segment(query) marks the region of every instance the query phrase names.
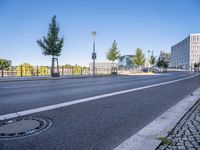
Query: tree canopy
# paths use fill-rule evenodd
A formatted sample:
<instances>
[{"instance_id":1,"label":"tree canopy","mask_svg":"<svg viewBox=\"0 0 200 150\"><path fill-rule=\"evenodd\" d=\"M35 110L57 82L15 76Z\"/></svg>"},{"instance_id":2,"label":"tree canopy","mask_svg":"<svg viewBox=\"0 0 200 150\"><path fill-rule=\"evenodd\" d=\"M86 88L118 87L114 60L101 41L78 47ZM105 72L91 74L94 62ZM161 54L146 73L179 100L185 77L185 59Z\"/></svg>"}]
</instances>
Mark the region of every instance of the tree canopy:
<instances>
[{"instance_id":1,"label":"tree canopy","mask_svg":"<svg viewBox=\"0 0 200 150\"><path fill-rule=\"evenodd\" d=\"M114 62L116 60L120 57L120 51L118 49L118 43L117 45L116 40L114 40L114 41L111 48L109 50L106 54L107 59Z\"/></svg>"},{"instance_id":2,"label":"tree canopy","mask_svg":"<svg viewBox=\"0 0 200 150\"><path fill-rule=\"evenodd\" d=\"M150 58L150 64L153 65L154 65L156 60L155 56L152 55Z\"/></svg>"},{"instance_id":3,"label":"tree canopy","mask_svg":"<svg viewBox=\"0 0 200 150\"><path fill-rule=\"evenodd\" d=\"M157 64L158 67L168 68L169 65L168 62L165 61L161 59L158 59Z\"/></svg>"},{"instance_id":4,"label":"tree canopy","mask_svg":"<svg viewBox=\"0 0 200 150\"><path fill-rule=\"evenodd\" d=\"M60 30L59 25L56 20L56 16L53 16L52 19L51 23L49 25L49 30L47 36L42 38L43 39L37 40L38 45L41 47L42 51L43 54L46 55L50 55L54 57L55 56L60 56L62 49L62 48L64 44L64 40L63 35L60 39L58 36L59 30Z\"/></svg>"},{"instance_id":5,"label":"tree canopy","mask_svg":"<svg viewBox=\"0 0 200 150\"><path fill-rule=\"evenodd\" d=\"M143 52L142 53L142 49L138 48L136 49L136 53L132 60L131 60L133 64L137 65L138 66L144 65L145 61L145 56Z\"/></svg>"},{"instance_id":6,"label":"tree canopy","mask_svg":"<svg viewBox=\"0 0 200 150\"><path fill-rule=\"evenodd\" d=\"M11 66L10 65L9 61L2 59L0 59L0 69L7 69Z\"/></svg>"}]
</instances>

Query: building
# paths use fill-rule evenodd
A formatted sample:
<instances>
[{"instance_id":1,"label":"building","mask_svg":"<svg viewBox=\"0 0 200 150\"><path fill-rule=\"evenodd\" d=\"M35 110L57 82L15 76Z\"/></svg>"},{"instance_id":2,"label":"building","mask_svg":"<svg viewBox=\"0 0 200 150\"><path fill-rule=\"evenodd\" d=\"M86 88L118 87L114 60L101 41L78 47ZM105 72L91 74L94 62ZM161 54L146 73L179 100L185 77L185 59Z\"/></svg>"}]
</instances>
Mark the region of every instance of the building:
<instances>
[{"instance_id":1,"label":"building","mask_svg":"<svg viewBox=\"0 0 200 150\"><path fill-rule=\"evenodd\" d=\"M96 71L95 69L96 74L110 74L111 73L113 68L117 68L117 64L116 63L108 62L97 62L95 63L95 67ZM93 71L93 63L89 63L90 73L94 72Z\"/></svg>"},{"instance_id":2,"label":"building","mask_svg":"<svg viewBox=\"0 0 200 150\"><path fill-rule=\"evenodd\" d=\"M194 68L194 64L200 62L200 33L196 33L198 34L191 34L183 40L171 47L171 65L169 66L176 68L180 68L188 70L193 70Z\"/></svg>"},{"instance_id":3,"label":"building","mask_svg":"<svg viewBox=\"0 0 200 150\"><path fill-rule=\"evenodd\" d=\"M133 68L133 64L131 60L134 56L135 55L122 55L124 56L120 56L118 60L118 67L121 68L128 69Z\"/></svg>"}]
</instances>

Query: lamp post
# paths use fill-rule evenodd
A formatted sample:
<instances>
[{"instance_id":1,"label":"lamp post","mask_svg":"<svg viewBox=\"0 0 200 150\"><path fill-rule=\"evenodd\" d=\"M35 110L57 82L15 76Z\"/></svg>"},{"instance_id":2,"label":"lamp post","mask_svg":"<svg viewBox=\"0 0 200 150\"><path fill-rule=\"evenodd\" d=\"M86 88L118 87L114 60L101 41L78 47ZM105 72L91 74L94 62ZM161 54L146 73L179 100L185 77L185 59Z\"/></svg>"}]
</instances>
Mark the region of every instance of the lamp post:
<instances>
[{"instance_id":1,"label":"lamp post","mask_svg":"<svg viewBox=\"0 0 200 150\"><path fill-rule=\"evenodd\" d=\"M95 76L95 61L96 57L95 46L95 41L96 31L92 31L93 39L94 37L93 46L93 51L92 55L93 63L93 76Z\"/></svg>"},{"instance_id":2,"label":"lamp post","mask_svg":"<svg viewBox=\"0 0 200 150\"><path fill-rule=\"evenodd\" d=\"M150 55L150 50L148 50L148 73L149 71L150 64L150 60L149 53Z\"/></svg>"}]
</instances>

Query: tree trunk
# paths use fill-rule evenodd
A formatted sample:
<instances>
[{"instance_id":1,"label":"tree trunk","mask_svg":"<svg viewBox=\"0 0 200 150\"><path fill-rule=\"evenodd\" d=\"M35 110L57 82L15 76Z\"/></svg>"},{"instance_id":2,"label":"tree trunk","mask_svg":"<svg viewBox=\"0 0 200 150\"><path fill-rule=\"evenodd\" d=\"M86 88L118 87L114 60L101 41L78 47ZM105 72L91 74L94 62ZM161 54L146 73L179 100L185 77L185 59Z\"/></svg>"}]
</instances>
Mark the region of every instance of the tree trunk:
<instances>
[{"instance_id":1,"label":"tree trunk","mask_svg":"<svg viewBox=\"0 0 200 150\"><path fill-rule=\"evenodd\" d=\"M2 73L2 77L4 77L4 74L3 71L4 73L3 69L4 68L1 69Z\"/></svg>"},{"instance_id":2,"label":"tree trunk","mask_svg":"<svg viewBox=\"0 0 200 150\"><path fill-rule=\"evenodd\" d=\"M54 72L54 67L55 69L54 64L54 54L52 60L51 72L51 76L52 76Z\"/></svg>"}]
</instances>

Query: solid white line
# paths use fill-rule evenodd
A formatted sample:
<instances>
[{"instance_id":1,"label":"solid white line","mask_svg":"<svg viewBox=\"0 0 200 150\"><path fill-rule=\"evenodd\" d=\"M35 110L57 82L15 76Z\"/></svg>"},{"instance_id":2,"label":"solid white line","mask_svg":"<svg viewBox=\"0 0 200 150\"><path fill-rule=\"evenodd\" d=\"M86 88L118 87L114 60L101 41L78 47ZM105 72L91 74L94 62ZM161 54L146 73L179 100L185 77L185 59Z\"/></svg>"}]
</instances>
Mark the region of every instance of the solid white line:
<instances>
[{"instance_id":1,"label":"solid white line","mask_svg":"<svg viewBox=\"0 0 200 150\"><path fill-rule=\"evenodd\" d=\"M13 113L2 115L0 116L0 120L10 119L13 118L17 117L31 114L41 112L50 110L62 107L64 107L72 105L81 103L90 101L99 99L116 95L124 94L127 93L141 90L145 89L159 86L168 84L173 83L184 80L191 78L192 78L198 75L199 74L196 74L191 76L179 79L166 82L155 84L147 86L135 88L121 91L105 94L100 95L91 97L85 98L80 99L67 102L56 104L51 105L37 108L27 110Z\"/></svg>"}]
</instances>

